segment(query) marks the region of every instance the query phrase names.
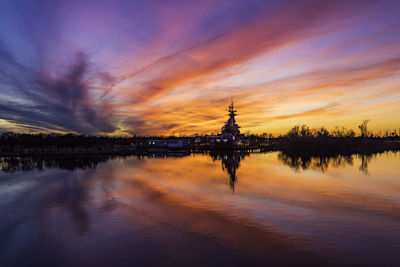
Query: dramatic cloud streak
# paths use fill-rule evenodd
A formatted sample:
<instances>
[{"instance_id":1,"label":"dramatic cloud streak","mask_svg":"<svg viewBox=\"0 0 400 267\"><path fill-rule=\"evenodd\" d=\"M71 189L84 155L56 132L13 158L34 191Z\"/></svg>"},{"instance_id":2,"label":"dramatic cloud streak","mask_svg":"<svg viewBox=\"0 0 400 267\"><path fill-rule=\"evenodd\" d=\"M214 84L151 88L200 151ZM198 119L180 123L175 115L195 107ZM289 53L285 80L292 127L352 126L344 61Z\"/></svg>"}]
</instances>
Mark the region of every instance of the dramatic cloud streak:
<instances>
[{"instance_id":1,"label":"dramatic cloud streak","mask_svg":"<svg viewBox=\"0 0 400 267\"><path fill-rule=\"evenodd\" d=\"M344 125L350 128L363 119L369 118L375 130L398 127L400 123L398 80L400 76L400 26L397 11L400 5L397 1L324 1L320 0L278 1L172 1L167 4L162 1L113 1L103 0L92 3L81 1L3 1L0 6L0 130L76 132L90 134L124 134L128 133L155 134L186 134L218 131L225 118L225 108L232 97L239 107L239 122L245 131L281 133L294 124L310 123L314 126L327 126Z\"/></svg>"}]
</instances>

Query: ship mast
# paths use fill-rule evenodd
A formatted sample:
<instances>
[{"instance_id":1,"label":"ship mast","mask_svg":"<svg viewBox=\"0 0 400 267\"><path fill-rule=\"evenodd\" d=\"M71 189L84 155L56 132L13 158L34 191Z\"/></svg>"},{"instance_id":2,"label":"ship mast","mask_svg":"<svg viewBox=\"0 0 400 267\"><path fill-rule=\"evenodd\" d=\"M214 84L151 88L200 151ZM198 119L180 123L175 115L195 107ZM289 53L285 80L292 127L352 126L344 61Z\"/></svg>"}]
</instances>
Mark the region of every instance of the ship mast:
<instances>
[{"instance_id":1,"label":"ship mast","mask_svg":"<svg viewBox=\"0 0 400 267\"><path fill-rule=\"evenodd\" d=\"M235 119L236 114L237 116L236 112L238 111L234 110L233 102L231 99L231 105L230 105L228 110L229 112L229 114L228 114L230 118L234 123L236 122Z\"/></svg>"}]
</instances>

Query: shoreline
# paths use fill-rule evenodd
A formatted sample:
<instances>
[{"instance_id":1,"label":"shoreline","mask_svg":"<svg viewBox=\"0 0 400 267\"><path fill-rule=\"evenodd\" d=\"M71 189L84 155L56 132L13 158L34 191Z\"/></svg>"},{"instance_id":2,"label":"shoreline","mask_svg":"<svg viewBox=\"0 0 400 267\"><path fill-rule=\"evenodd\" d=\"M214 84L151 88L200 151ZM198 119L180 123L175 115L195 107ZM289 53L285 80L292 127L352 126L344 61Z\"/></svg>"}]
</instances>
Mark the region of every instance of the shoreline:
<instances>
[{"instance_id":1,"label":"shoreline","mask_svg":"<svg viewBox=\"0 0 400 267\"><path fill-rule=\"evenodd\" d=\"M300 144L295 146L291 146L285 143L278 144L262 145L247 147L241 147L227 146L223 147L211 146L194 146L176 149L162 148L156 148L124 149L120 150L114 149L88 149L86 150L70 148L62 148L57 150L53 150L41 148L29 148L15 149L12 151L0 151L0 157L25 157L48 156L94 156L99 155L122 156L131 156L129 155L143 156L157 154L194 154L211 153L216 154L247 153L254 153L281 152L289 156L325 156L382 153L388 151L400 151L400 142L395 141L376 144L355 145L353 146L331 148L327 149L316 146L315 144L311 145Z\"/></svg>"}]
</instances>

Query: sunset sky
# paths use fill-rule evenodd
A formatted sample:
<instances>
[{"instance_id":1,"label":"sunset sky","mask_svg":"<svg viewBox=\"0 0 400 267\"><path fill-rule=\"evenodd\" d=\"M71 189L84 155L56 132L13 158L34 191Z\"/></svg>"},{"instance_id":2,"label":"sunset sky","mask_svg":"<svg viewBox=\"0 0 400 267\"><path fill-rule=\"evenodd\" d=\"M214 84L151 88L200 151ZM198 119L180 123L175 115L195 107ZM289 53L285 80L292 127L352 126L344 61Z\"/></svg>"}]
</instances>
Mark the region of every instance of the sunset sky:
<instances>
[{"instance_id":1,"label":"sunset sky","mask_svg":"<svg viewBox=\"0 0 400 267\"><path fill-rule=\"evenodd\" d=\"M2 0L0 4L0 131L31 132L72 132L86 134L128 135L133 134L154 134L171 135L218 132L227 117L227 108L232 98L239 113L237 120L243 132L282 134L296 124L307 124L312 127L326 126L329 130L339 125L355 129L362 120L370 118L370 129L376 132L388 129L400 129L400 0L376 0L299 0L293 1L271 0L212 0L190 1L161 0L157 1L90 0Z\"/></svg>"}]
</instances>

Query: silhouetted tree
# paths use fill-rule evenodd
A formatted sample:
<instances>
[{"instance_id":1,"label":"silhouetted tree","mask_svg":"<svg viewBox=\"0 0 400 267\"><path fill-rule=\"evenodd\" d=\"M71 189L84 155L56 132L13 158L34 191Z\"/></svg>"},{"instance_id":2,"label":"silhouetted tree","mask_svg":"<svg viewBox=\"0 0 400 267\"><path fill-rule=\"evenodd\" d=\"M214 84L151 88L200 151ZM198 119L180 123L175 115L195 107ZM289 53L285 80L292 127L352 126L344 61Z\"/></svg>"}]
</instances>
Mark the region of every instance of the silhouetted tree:
<instances>
[{"instance_id":1,"label":"silhouetted tree","mask_svg":"<svg viewBox=\"0 0 400 267\"><path fill-rule=\"evenodd\" d=\"M368 130L367 126L369 121L369 118L368 120L364 120L358 127L360 129L361 133L361 137L363 137L364 138L368 136Z\"/></svg>"},{"instance_id":2,"label":"silhouetted tree","mask_svg":"<svg viewBox=\"0 0 400 267\"><path fill-rule=\"evenodd\" d=\"M287 134L288 137L299 137L300 135L300 126L296 125L292 127Z\"/></svg>"},{"instance_id":3,"label":"silhouetted tree","mask_svg":"<svg viewBox=\"0 0 400 267\"><path fill-rule=\"evenodd\" d=\"M330 134L328 130L326 128L322 127L317 129L316 128L315 135L318 137L328 137Z\"/></svg>"}]
</instances>

